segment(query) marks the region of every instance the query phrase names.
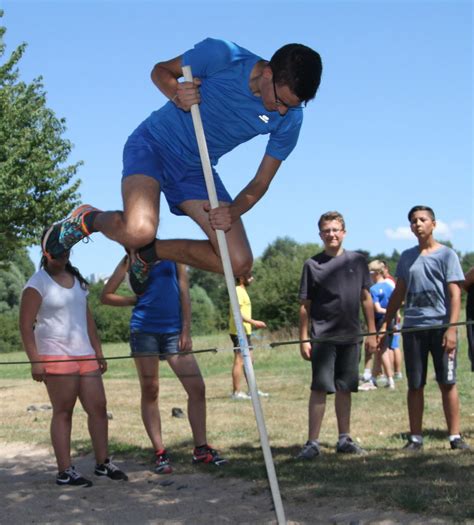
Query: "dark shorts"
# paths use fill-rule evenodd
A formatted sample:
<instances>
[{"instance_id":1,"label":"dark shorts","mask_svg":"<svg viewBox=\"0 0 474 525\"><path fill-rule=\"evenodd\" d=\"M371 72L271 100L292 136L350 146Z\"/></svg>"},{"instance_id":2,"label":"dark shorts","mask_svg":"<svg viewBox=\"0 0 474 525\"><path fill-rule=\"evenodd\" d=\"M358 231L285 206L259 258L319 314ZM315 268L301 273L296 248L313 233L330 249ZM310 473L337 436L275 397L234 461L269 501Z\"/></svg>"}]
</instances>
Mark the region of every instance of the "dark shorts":
<instances>
[{"instance_id":1,"label":"dark shorts","mask_svg":"<svg viewBox=\"0 0 474 525\"><path fill-rule=\"evenodd\" d=\"M161 359L159 360L165 360L168 356L179 353L179 341L180 333L152 333L132 332L130 335L130 339L131 355L135 357L145 354L155 355Z\"/></svg>"},{"instance_id":2,"label":"dark shorts","mask_svg":"<svg viewBox=\"0 0 474 525\"><path fill-rule=\"evenodd\" d=\"M185 215L178 206L183 202L189 200L209 200L202 168L193 168L185 164L181 158L157 142L147 128L146 123L142 123L129 137L124 147L123 154L123 178L139 174L152 177L159 182L161 190L167 199L171 212L176 215ZM232 202L232 199L223 184L213 167L213 173L218 199L222 202Z\"/></svg>"},{"instance_id":3,"label":"dark shorts","mask_svg":"<svg viewBox=\"0 0 474 525\"><path fill-rule=\"evenodd\" d=\"M337 391L354 392L358 392L360 352L360 344L343 345L339 345L327 343L315 343L312 347L312 379L311 390L332 393Z\"/></svg>"},{"instance_id":4,"label":"dark shorts","mask_svg":"<svg viewBox=\"0 0 474 525\"><path fill-rule=\"evenodd\" d=\"M457 357L450 360L441 343L446 329L435 329L403 334L403 343L405 363L408 385L410 389L418 389L423 387L426 383L428 364L428 355L431 353L435 370L436 380L439 384L444 384L448 385L456 383L456 379Z\"/></svg>"},{"instance_id":5,"label":"dark shorts","mask_svg":"<svg viewBox=\"0 0 474 525\"><path fill-rule=\"evenodd\" d=\"M229 334L233 344L234 348L234 352L240 352L240 345L239 340L237 335L233 334ZM246 334L248 346L251 347L248 349L252 350L251 345L252 347L251 336L252 335Z\"/></svg>"}]
</instances>

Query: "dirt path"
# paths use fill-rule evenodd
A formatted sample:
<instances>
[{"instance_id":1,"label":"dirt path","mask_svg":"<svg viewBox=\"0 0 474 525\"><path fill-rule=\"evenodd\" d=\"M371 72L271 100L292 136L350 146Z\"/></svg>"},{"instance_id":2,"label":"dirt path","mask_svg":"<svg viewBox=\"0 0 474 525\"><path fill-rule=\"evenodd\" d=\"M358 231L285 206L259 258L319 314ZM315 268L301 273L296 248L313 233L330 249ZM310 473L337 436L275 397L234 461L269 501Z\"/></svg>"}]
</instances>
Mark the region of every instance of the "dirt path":
<instances>
[{"instance_id":1,"label":"dirt path","mask_svg":"<svg viewBox=\"0 0 474 525\"><path fill-rule=\"evenodd\" d=\"M167 524L171 525L190 524L271 524L275 522L270 492L260 490L251 482L234 479L224 479L205 474L158 476L149 470L147 466L128 461L119 463L129 475L129 482L116 482L106 479L94 477L94 486L90 488L57 487L54 482L55 463L50 450L22 444L0 444L0 524L65 524ZM312 524L351 525L375 524L384 525L400 524L407 525L441 524L447 521L413 515L397 511L384 511L373 509L362 509L353 501L332 501L326 498L309 503L294 503L284 502L286 515L289 524ZM92 456L77 458L76 465L80 471L89 475L93 466Z\"/></svg>"}]
</instances>

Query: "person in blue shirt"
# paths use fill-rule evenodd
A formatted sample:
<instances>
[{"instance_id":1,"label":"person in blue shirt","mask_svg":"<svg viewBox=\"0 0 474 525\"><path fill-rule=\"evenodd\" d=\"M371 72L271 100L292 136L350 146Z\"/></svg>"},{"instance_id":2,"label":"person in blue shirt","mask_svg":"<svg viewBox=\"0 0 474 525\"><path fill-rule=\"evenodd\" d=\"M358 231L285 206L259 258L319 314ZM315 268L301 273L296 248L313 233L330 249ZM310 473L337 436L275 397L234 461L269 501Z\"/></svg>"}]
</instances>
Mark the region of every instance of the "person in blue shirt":
<instances>
[{"instance_id":1,"label":"person in blue shirt","mask_svg":"<svg viewBox=\"0 0 474 525\"><path fill-rule=\"evenodd\" d=\"M370 261L369 270L373 284L370 289L371 294L374 306L374 313L376 330L378 331L383 322L389 300L394 289L390 284L385 281L384 274L384 266L382 262L378 260ZM387 379L386 387L393 390L395 386L393 374L393 368L388 350L388 346L380 349L375 358L376 363L375 368L379 370L382 368ZM368 368L367 358L372 356L366 354L366 361L365 368Z\"/></svg>"},{"instance_id":2,"label":"person in blue shirt","mask_svg":"<svg viewBox=\"0 0 474 525\"><path fill-rule=\"evenodd\" d=\"M147 291L138 298L134 295L123 296L116 291L128 273L129 259L127 255L118 265L104 287L101 296L102 303L113 306L134 306L130 322L130 344L141 386L141 412L144 425L154 448L156 457L155 471L160 474L172 473L171 461L163 443L158 399L159 389L159 362L166 360L182 384L188 396L188 416L194 439L193 463L213 464L219 466L227 463L216 450L207 444L206 429L206 408L205 385L197 362L192 354L184 353L192 350L191 327L191 306L186 266L165 259L152 266Z\"/></svg>"},{"instance_id":3,"label":"person in blue shirt","mask_svg":"<svg viewBox=\"0 0 474 525\"><path fill-rule=\"evenodd\" d=\"M235 276L249 273L254 260L241 217L263 197L280 166L296 145L303 118L303 107L315 96L320 83L322 68L321 58L317 52L301 44L288 44L277 50L269 61L230 41L207 38L181 55L155 65L151 74L152 82L169 100L162 108L152 113L130 136L124 148L122 185L123 211L103 212L89 205L80 206L66 219L50 227L46 247L52 257L59 254L96 230L121 244L131 252L130 280L133 289L139 295L145 292L150 267L159 259L167 259L209 271L223 273L215 229L226 231L231 261ZM261 134L270 134L265 152L256 173L235 198L230 197L214 168L220 157L241 144ZM159 219L159 205L161 191L165 196L173 214L190 216L206 234L208 240L155 240ZM190 111L192 104L199 104L219 202L218 208L210 209ZM184 64L192 67L194 82L179 82Z\"/></svg>"}]
</instances>

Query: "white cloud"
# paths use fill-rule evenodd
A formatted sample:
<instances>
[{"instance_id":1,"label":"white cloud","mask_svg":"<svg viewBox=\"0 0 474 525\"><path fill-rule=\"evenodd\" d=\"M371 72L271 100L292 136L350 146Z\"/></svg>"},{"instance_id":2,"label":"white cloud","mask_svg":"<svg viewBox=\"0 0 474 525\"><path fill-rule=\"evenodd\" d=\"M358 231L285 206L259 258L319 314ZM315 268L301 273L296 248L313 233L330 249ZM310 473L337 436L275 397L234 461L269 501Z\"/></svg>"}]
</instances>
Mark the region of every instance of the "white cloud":
<instances>
[{"instance_id":1,"label":"white cloud","mask_svg":"<svg viewBox=\"0 0 474 525\"><path fill-rule=\"evenodd\" d=\"M390 239L395 240L405 240L410 239L414 236L413 235L409 227L403 226L404 227L400 226L395 229L388 228L384 231L386 236Z\"/></svg>"},{"instance_id":2,"label":"white cloud","mask_svg":"<svg viewBox=\"0 0 474 525\"><path fill-rule=\"evenodd\" d=\"M454 231L467 229L470 226L463 220L457 220L447 224L441 220L437 220L436 223L435 236L442 240L447 240L452 239ZM409 226L400 226L394 229L390 228L384 230L386 237L392 240L409 240L414 238L414 237Z\"/></svg>"}]
</instances>

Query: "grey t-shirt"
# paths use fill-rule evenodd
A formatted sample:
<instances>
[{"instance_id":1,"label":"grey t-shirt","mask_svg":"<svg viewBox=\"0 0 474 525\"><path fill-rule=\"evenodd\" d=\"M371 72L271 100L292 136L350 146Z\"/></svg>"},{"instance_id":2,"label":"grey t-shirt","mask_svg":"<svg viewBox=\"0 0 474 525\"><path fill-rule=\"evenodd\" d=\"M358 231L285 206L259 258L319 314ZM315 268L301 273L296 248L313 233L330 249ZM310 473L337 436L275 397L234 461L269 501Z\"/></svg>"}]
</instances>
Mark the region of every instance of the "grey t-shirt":
<instances>
[{"instance_id":1,"label":"grey t-shirt","mask_svg":"<svg viewBox=\"0 0 474 525\"><path fill-rule=\"evenodd\" d=\"M345 339L341 343L352 344L359 341L363 338L356 336L361 332L359 319L360 299L362 289L369 289L372 284L365 257L357 252L344 251L340 256L332 257L322 252L307 260L304 265L301 280L299 296L300 300L310 300L311 338L330 336L340 336Z\"/></svg>"},{"instance_id":2,"label":"grey t-shirt","mask_svg":"<svg viewBox=\"0 0 474 525\"><path fill-rule=\"evenodd\" d=\"M450 248L443 246L431 253L421 255L418 245L402 253L397 267L396 276L403 279L406 283L407 291L405 299L404 327L419 326L432 326L449 322L450 308L450 302L448 290L448 283L464 281L464 275L457 254Z\"/></svg>"}]
</instances>

